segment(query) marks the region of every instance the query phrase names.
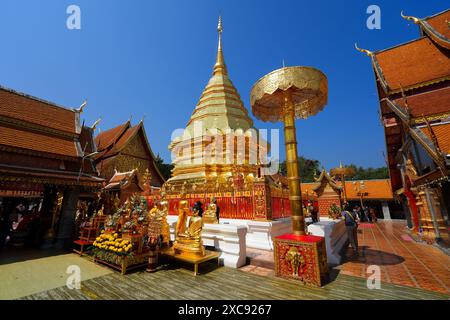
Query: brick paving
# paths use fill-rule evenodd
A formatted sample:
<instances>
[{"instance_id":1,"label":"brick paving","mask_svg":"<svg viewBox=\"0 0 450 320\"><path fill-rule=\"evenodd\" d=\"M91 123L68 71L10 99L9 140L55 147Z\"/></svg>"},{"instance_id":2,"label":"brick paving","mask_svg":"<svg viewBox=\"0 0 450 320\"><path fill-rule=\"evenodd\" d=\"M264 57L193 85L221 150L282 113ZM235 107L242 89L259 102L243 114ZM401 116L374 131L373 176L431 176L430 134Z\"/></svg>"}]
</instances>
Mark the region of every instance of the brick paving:
<instances>
[{"instance_id":1,"label":"brick paving","mask_svg":"<svg viewBox=\"0 0 450 320\"><path fill-rule=\"evenodd\" d=\"M449 294L450 290L450 257L434 246L414 241L408 234L405 221L381 221L375 224L364 223L359 226L358 237L360 252L358 257L353 256L350 247L347 251L344 263L336 268L343 274L360 277L366 277L372 273L367 273L367 267L371 265L380 265L382 282L413 287Z\"/></svg>"},{"instance_id":2,"label":"brick paving","mask_svg":"<svg viewBox=\"0 0 450 320\"><path fill-rule=\"evenodd\" d=\"M379 221L375 224L362 223L358 229L359 256L353 256L351 247L346 250L343 263L335 268L342 274L365 278L373 273L367 271L369 266L376 265L381 268L381 282L450 294L450 257L434 246L423 243L417 242L408 234L405 221L391 220L393 221ZM240 270L260 275L274 276L273 252L254 249L247 249L247 255L251 263Z\"/></svg>"}]
</instances>

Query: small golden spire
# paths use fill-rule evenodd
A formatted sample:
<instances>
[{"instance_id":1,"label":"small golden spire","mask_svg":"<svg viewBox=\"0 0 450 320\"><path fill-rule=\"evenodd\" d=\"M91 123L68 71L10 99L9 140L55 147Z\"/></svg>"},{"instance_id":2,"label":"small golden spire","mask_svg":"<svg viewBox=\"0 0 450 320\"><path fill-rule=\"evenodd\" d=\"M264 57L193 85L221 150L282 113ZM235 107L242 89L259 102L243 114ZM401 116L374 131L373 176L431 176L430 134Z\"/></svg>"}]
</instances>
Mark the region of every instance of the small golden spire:
<instances>
[{"instance_id":1,"label":"small golden spire","mask_svg":"<svg viewBox=\"0 0 450 320\"><path fill-rule=\"evenodd\" d=\"M215 64L213 74L221 73L222 74L227 74L227 71L226 66L224 60L222 49L222 33L223 31L222 18L220 15L219 17L217 29L218 35L218 50Z\"/></svg>"},{"instance_id":2,"label":"small golden spire","mask_svg":"<svg viewBox=\"0 0 450 320\"><path fill-rule=\"evenodd\" d=\"M401 11L401 17L405 19L405 20L409 20L415 22L413 23L418 24L420 21L420 19L416 17L411 16L407 16L403 14L403 11Z\"/></svg>"},{"instance_id":3,"label":"small golden spire","mask_svg":"<svg viewBox=\"0 0 450 320\"><path fill-rule=\"evenodd\" d=\"M361 51L359 52L365 53L369 56L371 57L373 56L373 52L368 50L359 48L357 45L357 43L355 43L355 46L356 50Z\"/></svg>"}]
</instances>

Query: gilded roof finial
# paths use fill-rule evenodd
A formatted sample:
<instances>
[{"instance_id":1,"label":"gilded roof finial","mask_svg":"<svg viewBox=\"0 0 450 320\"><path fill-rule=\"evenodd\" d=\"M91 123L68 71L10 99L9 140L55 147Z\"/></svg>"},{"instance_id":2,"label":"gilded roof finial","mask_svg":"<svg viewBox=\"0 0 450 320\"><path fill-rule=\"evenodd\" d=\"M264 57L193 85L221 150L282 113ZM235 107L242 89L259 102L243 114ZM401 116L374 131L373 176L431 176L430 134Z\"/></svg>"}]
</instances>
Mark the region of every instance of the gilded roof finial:
<instances>
[{"instance_id":1,"label":"gilded roof finial","mask_svg":"<svg viewBox=\"0 0 450 320\"><path fill-rule=\"evenodd\" d=\"M362 49L357 46L357 43L355 43L355 46L356 50L357 50L363 53L364 53L368 54L366 55L371 57L373 56L373 52L366 49Z\"/></svg>"},{"instance_id":2,"label":"gilded roof finial","mask_svg":"<svg viewBox=\"0 0 450 320\"><path fill-rule=\"evenodd\" d=\"M418 24L420 21L420 19L416 17L411 16L407 16L403 14L403 11L401 11L401 17L405 19L405 20L409 20L415 22L413 23Z\"/></svg>"},{"instance_id":3,"label":"gilded roof finial","mask_svg":"<svg viewBox=\"0 0 450 320\"><path fill-rule=\"evenodd\" d=\"M218 33L218 49L216 61L213 74L219 73L226 74L227 74L227 72L224 60L222 49L222 34L223 30L222 19L221 14L219 17L217 29Z\"/></svg>"}]
</instances>

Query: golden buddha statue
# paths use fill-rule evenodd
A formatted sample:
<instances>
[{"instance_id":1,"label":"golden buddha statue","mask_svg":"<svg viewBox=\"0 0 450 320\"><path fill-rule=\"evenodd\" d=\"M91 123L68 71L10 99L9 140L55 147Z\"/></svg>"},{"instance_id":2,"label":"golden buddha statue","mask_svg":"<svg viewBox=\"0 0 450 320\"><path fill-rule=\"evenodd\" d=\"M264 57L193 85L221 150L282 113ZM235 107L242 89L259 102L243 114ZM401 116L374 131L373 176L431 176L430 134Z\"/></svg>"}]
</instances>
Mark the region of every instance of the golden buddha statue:
<instances>
[{"instance_id":1,"label":"golden buddha statue","mask_svg":"<svg viewBox=\"0 0 450 320\"><path fill-rule=\"evenodd\" d=\"M186 210L187 200L181 200L179 210L180 211L179 218L177 225L177 229L176 240L173 247L176 254L192 255L193 256L202 257L206 254L201 237L201 233L203 226L203 219L198 214L198 208L193 209L193 215L189 219L188 227L186 228L185 222L187 214L185 208ZM184 229L184 233L180 231Z\"/></svg>"},{"instance_id":2,"label":"golden buddha statue","mask_svg":"<svg viewBox=\"0 0 450 320\"><path fill-rule=\"evenodd\" d=\"M181 199L178 205L178 213L179 211L178 219L175 232L176 237L180 234L184 233L186 230L186 223L189 212L189 202L182 197L182 201Z\"/></svg>"},{"instance_id":3,"label":"golden buddha statue","mask_svg":"<svg viewBox=\"0 0 450 320\"><path fill-rule=\"evenodd\" d=\"M218 208L216 202L216 200L213 196L210 201L210 203L207 208L203 215L203 219L204 223L217 224L218 222L217 214Z\"/></svg>"},{"instance_id":4,"label":"golden buddha statue","mask_svg":"<svg viewBox=\"0 0 450 320\"><path fill-rule=\"evenodd\" d=\"M160 211L161 212L162 228L161 235L162 233L162 241L165 245L169 246L170 242L170 229L169 225L167 221L167 217L169 210L169 204L167 200L165 198L165 193L162 193L162 199L159 203Z\"/></svg>"}]
</instances>

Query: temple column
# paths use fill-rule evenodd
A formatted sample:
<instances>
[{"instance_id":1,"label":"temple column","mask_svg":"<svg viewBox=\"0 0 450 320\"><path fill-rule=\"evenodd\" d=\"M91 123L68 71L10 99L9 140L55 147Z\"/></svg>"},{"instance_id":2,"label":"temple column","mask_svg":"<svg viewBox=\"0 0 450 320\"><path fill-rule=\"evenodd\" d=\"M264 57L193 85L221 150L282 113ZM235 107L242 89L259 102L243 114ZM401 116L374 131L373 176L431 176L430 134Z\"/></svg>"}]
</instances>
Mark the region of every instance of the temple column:
<instances>
[{"instance_id":1,"label":"temple column","mask_svg":"<svg viewBox=\"0 0 450 320\"><path fill-rule=\"evenodd\" d=\"M417 199L417 206L419 210L421 227L423 231L423 236L427 242L434 242L437 240L441 240L448 241L448 231L442 216L441 207L440 201L438 196L433 188L425 188L418 192Z\"/></svg>"},{"instance_id":2,"label":"temple column","mask_svg":"<svg viewBox=\"0 0 450 320\"><path fill-rule=\"evenodd\" d=\"M80 192L79 188L67 188L64 192L64 194L60 217L59 227L58 232L56 239L56 246L63 248L69 248L72 242L73 238L73 233L75 221L75 217L77 208L77 204Z\"/></svg>"},{"instance_id":3,"label":"temple column","mask_svg":"<svg viewBox=\"0 0 450 320\"><path fill-rule=\"evenodd\" d=\"M34 241L36 246L46 245L44 242L44 237L47 231L51 227L52 221L52 213L57 200L57 188L54 186L46 185L44 189L43 203L42 204L40 220L38 231L36 237Z\"/></svg>"},{"instance_id":4,"label":"temple column","mask_svg":"<svg viewBox=\"0 0 450 320\"><path fill-rule=\"evenodd\" d=\"M382 204L382 209L384 220L391 220L390 210L387 202L385 201L383 201Z\"/></svg>"}]
</instances>

